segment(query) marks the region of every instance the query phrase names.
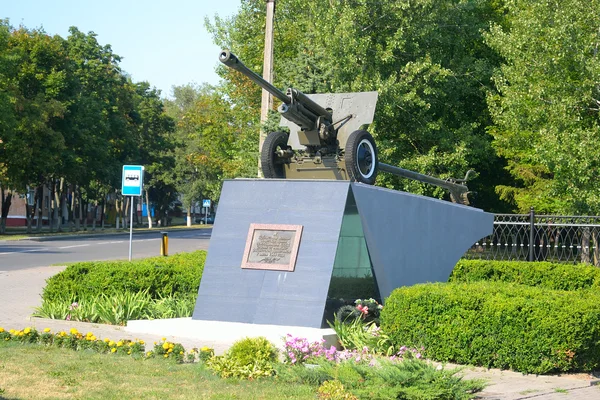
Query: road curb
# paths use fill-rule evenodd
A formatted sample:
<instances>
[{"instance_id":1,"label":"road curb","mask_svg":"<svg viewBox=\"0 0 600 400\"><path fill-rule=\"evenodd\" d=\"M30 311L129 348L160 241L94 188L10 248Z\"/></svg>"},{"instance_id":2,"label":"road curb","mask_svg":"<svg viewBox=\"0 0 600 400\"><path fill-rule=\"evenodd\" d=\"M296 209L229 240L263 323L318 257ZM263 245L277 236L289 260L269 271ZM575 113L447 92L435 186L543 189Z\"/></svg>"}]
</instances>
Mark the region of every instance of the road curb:
<instances>
[{"instance_id":1,"label":"road curb","mask_svg":"<svg viewBox=\"0 0 600 400\"><path fill-rule=\"evenodd\" d=\"M129 235L129 231L124 231L122 232L112 232L88 234L68 234L52 236L53 235L39 237L33 236L14 240L14 241L27 241L42 242L47 241L70 240L76 238L81 239L85 239L108 236L120 236ZM208 228L196 228L192 227L188 228L155 228L151 230L142 230L136 231L134 228L133 234L136 235L155 234L163 232L182 232L203 229L210 229ZM4 242L13 241L13 240L5 240L0 239L0 242Z\"/></svg>"}]
</instances>

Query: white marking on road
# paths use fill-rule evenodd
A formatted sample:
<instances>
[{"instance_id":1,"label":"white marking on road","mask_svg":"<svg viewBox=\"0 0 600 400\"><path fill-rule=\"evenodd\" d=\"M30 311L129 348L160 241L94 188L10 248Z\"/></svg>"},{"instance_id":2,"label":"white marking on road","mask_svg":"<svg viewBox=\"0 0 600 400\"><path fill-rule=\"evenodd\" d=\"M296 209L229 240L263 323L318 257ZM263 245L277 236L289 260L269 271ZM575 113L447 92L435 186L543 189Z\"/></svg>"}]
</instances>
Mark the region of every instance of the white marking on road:
<instances>
[{"instance_id":1,"label":"white marking on road","mask_svg":"<svg viewBox=\"0 0 600 400\"><path fill-rule=\"evenodd\" d=\"M24 250L9 252L0 253L0 255L5 255L21 253L34 252L49 250L51 249L49 248L43 248L39 249L36 249Z\"/></svg>"},{"instance_id":2,"label":"white marking on road","mask_svg":"<svg viewBox=\"0 0 600 400\"><path fill-rule=\"evenodd\" d=\"M82 244L78 245L73 245L69 246L59 247L59 249L64 249L80 247L86 247L91 245L89 244Z\"/></svg>"}]
</instances>

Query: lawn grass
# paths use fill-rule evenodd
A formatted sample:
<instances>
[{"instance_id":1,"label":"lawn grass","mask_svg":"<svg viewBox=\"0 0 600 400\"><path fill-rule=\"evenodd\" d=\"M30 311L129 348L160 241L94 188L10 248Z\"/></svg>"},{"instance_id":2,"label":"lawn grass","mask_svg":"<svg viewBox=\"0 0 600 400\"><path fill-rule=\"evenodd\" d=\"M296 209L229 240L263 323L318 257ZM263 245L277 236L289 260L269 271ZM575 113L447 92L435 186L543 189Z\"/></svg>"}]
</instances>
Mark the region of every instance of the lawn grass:
<instances>
[{"instance_id":1,"label":"lawn grass","mask_svg":"<svg viewBox=\"0 0 600 400\"><path fill-rule=\"evenodd\" d=\"M168 360L159 359L137 360L128 357L83 351L76 352L65 349L35 345L25 345L7 342L0 344L0 399L141 399L270 399L316 399L316 388L307 385L285 384L270 378L256 381L243 381L222 379L213 375L200 364L176 364Z\"/></svg>"}]
</instances>

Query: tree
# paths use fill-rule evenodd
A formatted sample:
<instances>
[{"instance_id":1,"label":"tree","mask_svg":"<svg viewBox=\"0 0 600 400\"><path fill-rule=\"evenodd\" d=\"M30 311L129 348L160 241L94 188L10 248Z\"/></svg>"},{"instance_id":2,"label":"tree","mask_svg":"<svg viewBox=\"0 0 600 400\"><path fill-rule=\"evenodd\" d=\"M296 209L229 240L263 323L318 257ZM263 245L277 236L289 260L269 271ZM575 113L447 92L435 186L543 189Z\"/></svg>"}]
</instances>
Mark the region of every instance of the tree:
<instances>
[{"instance_id":1,"label":"tree","mask_svg":"<svg viewBox=\"0 0 600 400\"><path fill-rule=\"evenodd\" d=\"M64 132L61 125L68 112L70 86L67 72L69 61L66 55L66 42L58 36L50 37L41 30L30 30L20 28L12 31L8 41L8 53L12 62L9 78L9 88L8 95L13 106L15 123L13 129L8 129L4 134L3 150L6 162L6 171L13 189L25 194L27 186L39 188L59 173L62 167L62 154L66 150ZM38 227L41 222L42 198L40 189L37 196ZM27 209L28 223L32 213Z\"/></svg>"},{"instance_id":2,"label":"tree","mask_svg":"<svg viewBox=\"0 0 600 400\"><path fill-rule=\"evenodd\" d=\"M6 152L6 145L8 138L14 130L16 124L14 110L11 106L9 93L12 83L10 75L11 69L10 57L8 56L9 50L10 27L6 20L0 20L0 192L0 233L4 233L6 223L6 219L11 203L5 191L12 186L8 172L8 156Z\"/></svg>"},{"instance_id":3,"label":"tree","mask_svg":"<svg viewBox=\"0 0 600 400\"><path fill-rule=\"evenodd\" d=\"M422 0L411 2L357 0L340 2L302 2L298 0L282 0L277 2L275 44L275 87L295 86L302 90L342 92L378 90L379 98L375 120L370 130L376 138L384 162L440 177L462 177L469 168L479 172L479 177L469 185L481 194L479 205L491 210L505 209L506 205L497 199L490 178L499 181L508 179L503 174L503 161L496 156L486 129L491 122L486 103L486 92L492 88L491 76L501 59L485 44L482 32L489 27L490 22L502 22L502 11L493 0L438 1ZM262 48L261 38L264 18L264 3L258 0L245 0L237 15L229 19L216 19L208 24L217 44L231 49L253 70L260 71ZM254 112L259 89L245 87L248 83L234 71L220 70L226 81L225 89L234 104L240 103ZM384 186L441 197L445 195L442 190L382 173L378 182ZM231 89L231 85L242 88L240 93Z\"/></svg>"},{"instance_id":4,"label":"tree","mask_svg":"<svg viewBox=\"0 0 600 400\"><path fill-rule=\"evenodd\" d=\"M164 226L171 203L177 199L177 194L175 186L174 167L174 154L177 144L173 139L174 120L166 114L163 103L160 97L160 91L152 87L146 82L141 82L134 85L135 89L134 108L131 115L135 128L134 135L137 152L131 155L131 163L145 166L145 187L147 200L155 205L158 212L158 218ZM148 212L149 226L152 227L152 220Z\"/></svg>"},{"instance_id":5,"label":"tree","mask_svg":"<svg viewBox=\"0 0 600 400\"><path fill-rule=\"evenodd\" d=\"M494 137L494 145L498 152L508 160L508 169L520 184L499 187L503 196L515 202L521 212L533 206L540 212L597 214L600 210L600 196L596 184L600 168L600 151L597 145L600 134L599 121L600 101L600 55L598 51L600 39L600 14L591 11L600 8L599 0L575 0L538 2L533 0L508 0L506 4L507 20L505 24L495 24L486 40L503 58L503 64L493 79L498 92L488 98L494 124L490 131Z\"/></svg>"}]
</instances>

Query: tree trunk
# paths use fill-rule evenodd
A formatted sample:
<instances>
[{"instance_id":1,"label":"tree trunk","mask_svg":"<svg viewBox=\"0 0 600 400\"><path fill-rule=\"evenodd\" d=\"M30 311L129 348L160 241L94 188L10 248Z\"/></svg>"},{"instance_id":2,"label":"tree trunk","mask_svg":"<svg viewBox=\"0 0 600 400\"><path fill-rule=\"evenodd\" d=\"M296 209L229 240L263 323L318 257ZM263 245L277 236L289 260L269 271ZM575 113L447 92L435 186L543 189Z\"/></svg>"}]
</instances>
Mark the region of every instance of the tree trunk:
<instances>
[{"instance_id":1,"label":"tree trunk","mask_svg":"<svg viewBox=\"0 0 600 400\"><path fill-rule=\"evenodd\" d=\"M192 213L192 209L191 205L187 207L187 226L190 227L192 226L192 216L191 211Z\"/></svg>"},{"instance_id":2,"label":"tree trunk","mask_svg":"<svg viewBox=\"0 0 600 400\"><path fill-rule=\"evenodd\" d=\"M39 232L41 231L43 224L43 187L44 186L40 185L36 188L36 210L37 218L36 231Z\"/></svg>"},{"instance_id":3,"label":"tree trunk","mask_svg":"<svg viewBox=\"0 0 600 400\"><path fill-rule=\"evenodd\" d=\"M130 218L130 210L131 196L127 196L125 202L123 221L124 230L129 228Z\"/></svg>"},{"instance_id":4,"label":"tree trunk","mask_svg":"<svg viewBox=\"0 0 600 400\"><path fill-rule=\"evenodd\" d=\"M96 222L98 210L98 200L95 200L94 203L92 214L92 231L95 231L96 229Z\"/></svg>"},{"instance_id":5,"label":"tree trunk","mask_svg":"<svg viewBox=\"0 0 600 400\"><path fill-rule=\"evenodd\" d=\"M74 190L72 195L73 199L72 206L73 204L73 220L75 227L75 231L80 231L82 214L81 201L81 197L78 185L74 185Z\"/></svg>"},{"instance_id":6,"label":"tree trunk","mask_svg":"<svg viewBox=\"0 0 600 400\"><path fill-rule=\"evenodd\" d=\"M5 235L6 229L6 222L8 214L12 201L12 192L10 189L6 194L3 186L0 190L1 190L1 195L2 203L1 201L0 222L0 233Z\"/></svg>"},{"instance_id":7,"label":"tree trunk","mask_svg":"<svg viewBox=\"0 0 600 400\"><path fill-rule=\"evenodd\" d=\"M148 222L148 228L151 229L153 228L153 223L152 218L150 205L149 201L148 190L145 191L146 199L147 214Z\"/></svg>"},{"instance_id":8,"label":"tree trunk","mask_svg":"<svg viewBox=\"0 0 600 400\"><path fill-rule=\"evenodd\" d=\"M585 264L590 264L590 236L591 236L589 227L585 227L582 231L581 256L581 262Z\"/></svg>"},{"instance_id":9,"label":"tree trunk","mask_svg":"<svg viewBox=\"0 0 600 400\"><path fill-rule=\"evenodd\" d=\"M28 234L32 232L32 225L33 211L33 207L29 205L29 201L26 197L26 205L25 203L26 211L26 231Z\"/></svg>"},{"instance_id":10,"label":"tree trunk","mask_svg":"<svg viewBox=\"0 0 600 400\"><path fill-rule=\"evenodd\" d=\"M64 216L64 207L66 203L65 178L61 178L60 181L59 190L60 194L59 199L59 204L57 224L57 231L61 233L64 220L63 222Z\"/></svg>"},{"instance_id":11,"label":"tree trunk","mask_svg":"<svg viewBox=\"0 0 600 400\"><path fill-rule=\"evenodd\" d=\"M56 179L52 179L49 181L50 199L50 208L48 211L48 223L50 232L53 232L58 214L58 206L59 200L57 194L57 190Z\"/></svg>"},{"instance_id":12,"label":"tree trunk","mask_svg":"<svg viewBox=\"0 0 600 400\"><path fill-rule=\"evenodd\" d=\"M140 223L136 205L136 199L139 199L139 197L135 197L137 198L134 198L133 206L132 207L134 214L133 213L134 225L135 227L139 227L139 225ZM139 200L138 203L139 205Z\"/></svg>"},{"instance_id":13,"label":"tree trunk","mask_svg":"<svg viewBox=\"0 0 600 400\"><path fill-rule=\"evenodd\" d=\"M100 218L101 226L101 230L104 230L105 228L105 215L106 203L107 201L105 196L103 196L103 200L101 206L101 220Z\"/></svg>"},{"instance_id":14,"label":"tree trunk","mask_svg":"<svg viewBox=\"0 0 600 400\"><path fill-rule=\"evenodd\" d=\"M599 239L599 235L598 230L594 227L593 234L593 240L594 244L593 255L593 265L596 266L600 266L600 253L599 244L600 246Z\"/></svg>"},{"instance_id":15,"label":"tree trunk","mask_svg":"<svg viewBox=\"0 0 600 400\"><path fill-rule=\"evenodd\" d=\"M68 203L68 221L69 231L72 232L74 231L75 208L76 200L75 185L71 183L69 190L70 197L70 201Z\"/></svg>"},{"instance_id":16,"label":"tree trunk","mask_svg":"<svg viewBox=\"0 0 600 400\"><path fill-rule=\"evenodd\" d=\"M117 230L120 229L120 217L121 209L120 200L118 194L116 194L115 199L115 208L116 212L115 221L115 227Z\"/></svg>"},{"instance_id":17,"label":"tree trunk","mask_svg":"<svg viewBox=\"0 0 600 400\"><path fill-rule=\"evenodd\" d=\"M83 231L87 231L88 220L90 212L89 208L89 204L88 202L84 202L82 198L81 200L82 214L82 219Z\"/></svg>"}]
</instances>

